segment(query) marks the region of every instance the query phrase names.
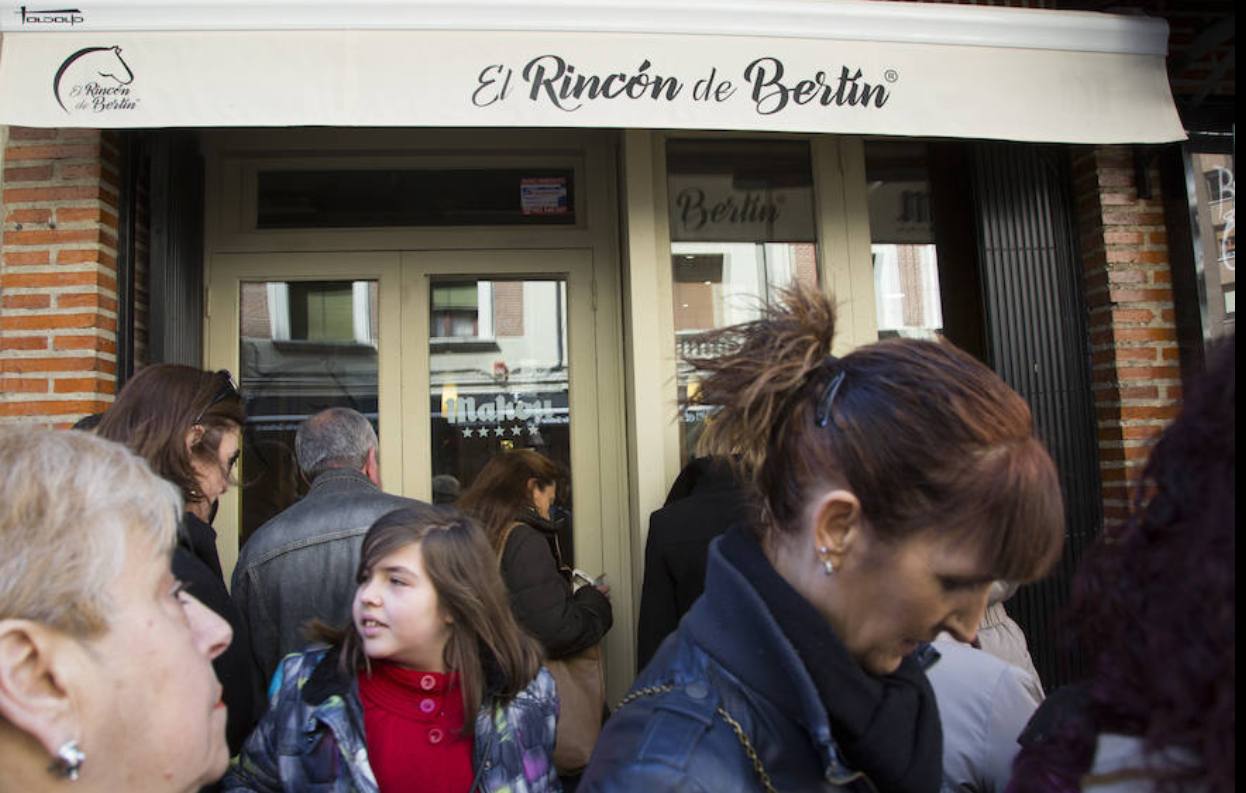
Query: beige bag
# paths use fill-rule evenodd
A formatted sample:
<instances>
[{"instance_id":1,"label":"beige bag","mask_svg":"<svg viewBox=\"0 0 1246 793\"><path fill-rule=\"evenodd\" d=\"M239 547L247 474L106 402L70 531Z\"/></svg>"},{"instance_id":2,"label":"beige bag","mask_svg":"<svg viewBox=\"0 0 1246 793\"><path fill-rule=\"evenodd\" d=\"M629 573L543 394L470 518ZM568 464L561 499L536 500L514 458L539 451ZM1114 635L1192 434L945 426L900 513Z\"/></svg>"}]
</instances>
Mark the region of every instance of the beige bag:
<instances>
[{"instance_id":1,"label":"beige bag","mask_svg":"<svg viewBox=\"0 0 1246 793\"><path fill-rule=\"evenodd\" d=\"M557 723L554 763L558 772L565 775L579 773L587 764L602 727L602 717L605 704L605 691L600 645L595 645L569 657L555 660L548 660L544 663L555 679L560 705L560 713Z\"/></svg>"},{"instance_id":2,"label":"beige bag","mask_svg":"<svg viewBox=\"0 0 1246 793\"><path fill-rule=\"evenodd\" d=\"M553 757L556 770L562 775L578 774L586 767L601 730L606 698L600 645L595 645L568 657L556 660L546 659L544 664L555 679L560 706L556 729L556 743ZM502 533L498 553L499 566L511 532L517 524L513 524Z\"/></svg>"}]
</instances>

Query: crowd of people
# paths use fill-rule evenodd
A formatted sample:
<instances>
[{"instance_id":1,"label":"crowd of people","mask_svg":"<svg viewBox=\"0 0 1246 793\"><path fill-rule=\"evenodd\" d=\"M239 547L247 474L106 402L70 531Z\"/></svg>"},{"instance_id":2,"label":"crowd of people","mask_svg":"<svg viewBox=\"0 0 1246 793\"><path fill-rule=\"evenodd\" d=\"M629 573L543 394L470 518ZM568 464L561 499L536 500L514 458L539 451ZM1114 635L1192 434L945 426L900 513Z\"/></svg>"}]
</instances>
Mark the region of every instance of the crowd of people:
<instances>
[{"instance_id":1,"label":"crowd of people","mask_svg":"<svg viewBox=\"0 0 1246 793\"><path fill-rule=\"evenodd\" d=\"M986 366L946 342L891 338L834 356L835 311L828 295L796 288L754 322L712 332L698 348L728 352L687 362L702 374L699 400L718 407L702 433L700 451L650 522L638 632L641 674L612 712L605 703L600 645L614 622L608 582L585 578L563 554L553 513L567 472L534 450L509 450L490 459L450 504L429 504L383 492L376 431L350 408L325 409L299 425L294 449L309 492L249 536L227 588L211 523L218 498L232 486L246 419L243 396L229 374L161 363L140 369L90 430L0 429L0 793L77 789L107 791L646 791L1221 791L1235 787L1234 339L1223 342L1152 451L1128 522L1108 528L1075 577L1070 624L1093 660L1091 678L1046 694L1022 633L1003 605L1019 585L1041 579L1062 555L1065 519L1059 479L1024 401Z\"/></svg>"}]
</instances>

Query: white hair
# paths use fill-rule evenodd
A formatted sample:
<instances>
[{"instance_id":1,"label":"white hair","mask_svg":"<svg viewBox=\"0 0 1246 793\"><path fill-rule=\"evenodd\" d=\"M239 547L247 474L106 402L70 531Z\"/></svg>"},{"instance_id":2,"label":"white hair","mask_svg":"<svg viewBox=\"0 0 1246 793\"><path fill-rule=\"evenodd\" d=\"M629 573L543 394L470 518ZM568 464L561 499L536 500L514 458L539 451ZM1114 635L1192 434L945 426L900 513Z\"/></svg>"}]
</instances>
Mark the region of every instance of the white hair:
<instances>
[{"instance_id":1,"label":"white hair","mask_svg":"<svg viewBox=\"0 0 1246 793\"><path fill-rule=\"evenodd\" d=\"M0 427L0 619L29 619L82 638L107 630L110 586L121 573L130 539L150 544L156 553L170 553L183 506L176 487L153 473L146 462L121 445L82 431Z\"/></svg>"}]
</instances>

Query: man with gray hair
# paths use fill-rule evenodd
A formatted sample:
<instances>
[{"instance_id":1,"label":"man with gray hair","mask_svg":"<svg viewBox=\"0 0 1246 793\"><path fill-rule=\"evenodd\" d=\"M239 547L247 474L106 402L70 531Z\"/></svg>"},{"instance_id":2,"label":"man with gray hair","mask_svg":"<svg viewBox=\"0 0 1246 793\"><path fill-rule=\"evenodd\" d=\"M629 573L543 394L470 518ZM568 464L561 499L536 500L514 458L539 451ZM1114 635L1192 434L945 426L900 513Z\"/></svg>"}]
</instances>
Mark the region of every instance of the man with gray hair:
<instances>
[{"instance_id":1,"label":"man with gray hair","mask_svg":"<svg viewBox=\"0 0 1246 793\"><path fill-rule=\"evenodd\" d=\"M255 659L264 680L270 679L281 658L307 644L303 628L314 618L337 627L349 623L362 538L373 522L386 513L417 502L382 492L377 437L368 419L350 408L333 407L312 415L301 424L294 439L298 465L311 485L307 495L262 525L243 546L232 578L232 594L247 625Z\"/></svg>"}]
</instances>

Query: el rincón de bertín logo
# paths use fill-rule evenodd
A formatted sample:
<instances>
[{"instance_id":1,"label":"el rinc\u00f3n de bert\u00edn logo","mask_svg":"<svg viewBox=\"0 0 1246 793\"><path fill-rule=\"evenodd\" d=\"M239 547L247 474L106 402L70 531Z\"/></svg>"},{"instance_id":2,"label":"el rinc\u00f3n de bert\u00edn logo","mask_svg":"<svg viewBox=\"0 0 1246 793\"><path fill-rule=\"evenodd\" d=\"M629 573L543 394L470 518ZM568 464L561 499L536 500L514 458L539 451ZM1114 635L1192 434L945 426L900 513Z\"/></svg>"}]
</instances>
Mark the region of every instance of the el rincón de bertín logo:
<instances>
[{"instance_id":1,"label":"el rinc\u00f3n de bert\u00edn logo","mask_svg":"<svg viewBox=\"0 0 1246 793\"><path fill-rule=\"evenodd\" d=\"M88 47L79 49L64 60L57 71L53 81L53 93L57 102L66 113L98 113L135 110L141 100L133 92L134 74L117 45Z\"/></svg>"}]
</instances>

